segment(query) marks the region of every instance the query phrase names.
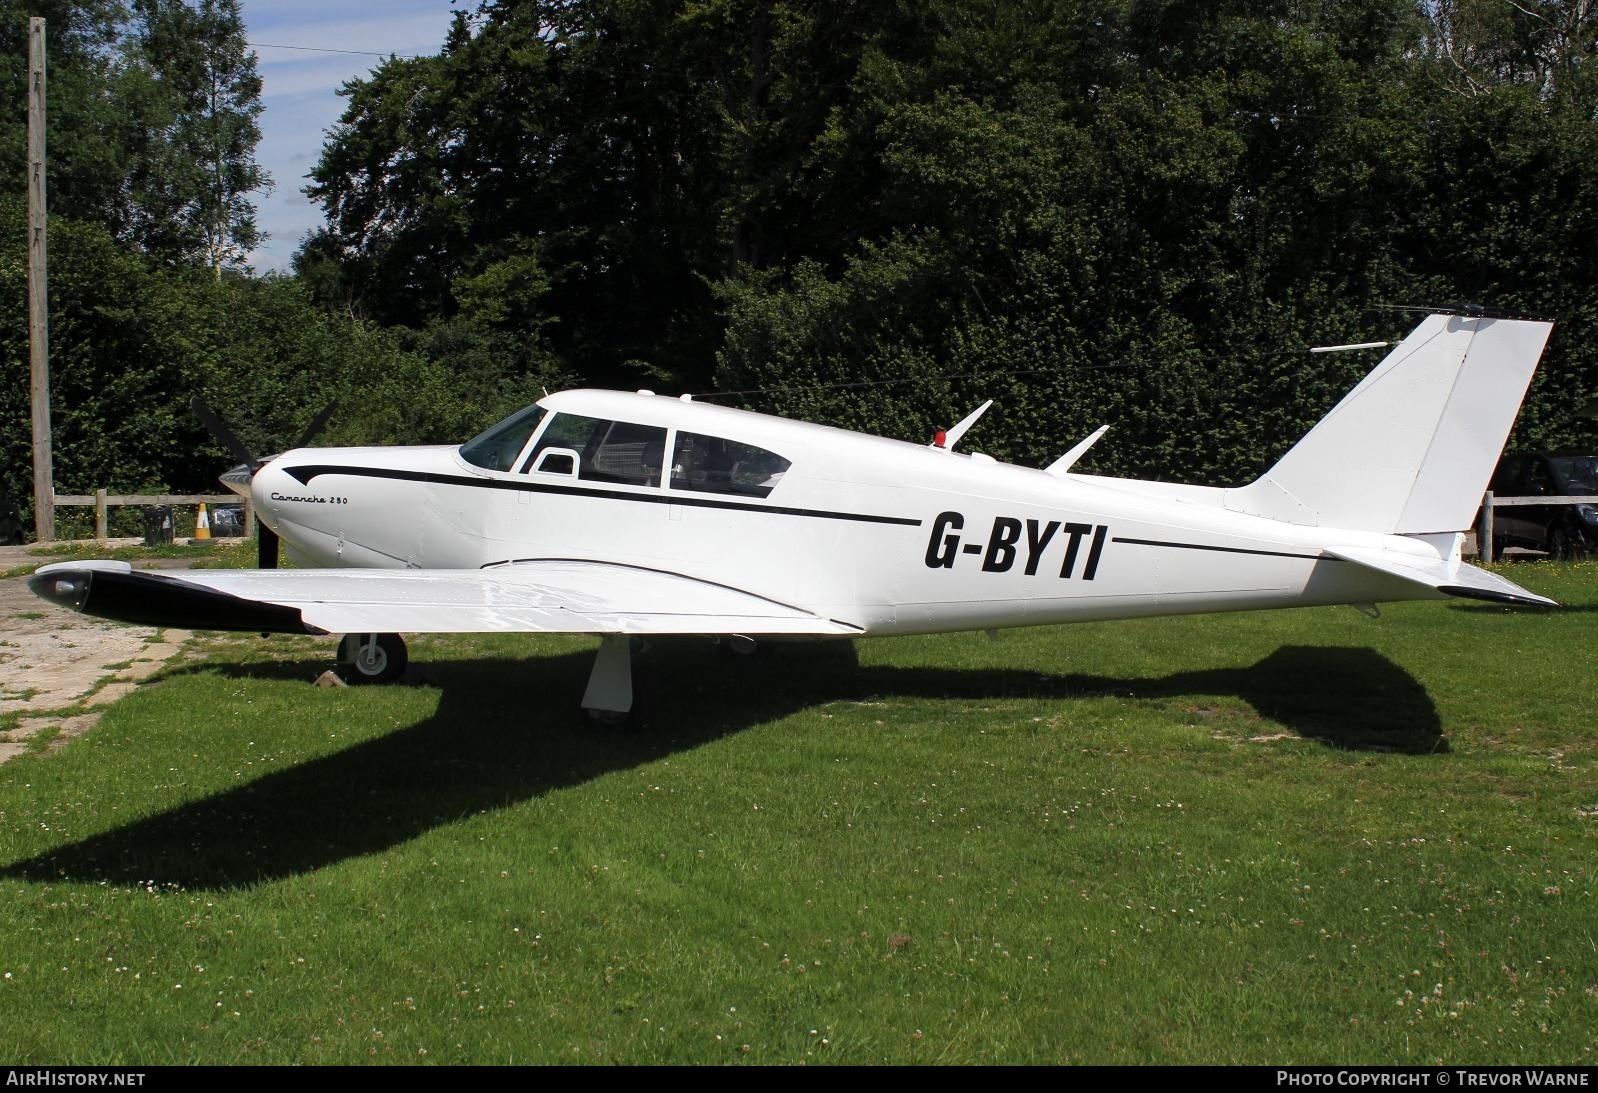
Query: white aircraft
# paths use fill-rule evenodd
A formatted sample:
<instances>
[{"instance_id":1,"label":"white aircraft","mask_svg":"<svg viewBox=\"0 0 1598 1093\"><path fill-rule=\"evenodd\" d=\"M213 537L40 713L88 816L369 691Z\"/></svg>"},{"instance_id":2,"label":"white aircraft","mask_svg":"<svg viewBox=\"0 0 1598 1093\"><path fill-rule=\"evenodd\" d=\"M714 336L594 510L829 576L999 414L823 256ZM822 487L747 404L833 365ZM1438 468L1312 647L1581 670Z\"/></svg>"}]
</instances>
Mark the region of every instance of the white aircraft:
<instances>
[{"instance_id":1,"label":"white aircraft","mask_svg":"<svg viewBox=\"0 0 1598 1093\"><path fill-rule=\"evenodd\" d=\"M1103 429L1041 471L950 450L986 405L929 447L644 392L570 391L549 396L458 447L297 448L245 473L257 515L308 569L153 573L111 561L47 564L30 579L38 595L100 617L183 628L346 635L340 653L354 681L397 679L407 663L400 632L568 632L602 636L582 705L593 720L623 720L632 706L630 637L686 633L747 641L978 630L1127 617L1464 596L1514 604L1553 603L1461 560L1461 544L1552 328L1547 321L1432 314L1259 480L1227 489L1074 474L1069 469Z\"/></svg>"}]
</instances>

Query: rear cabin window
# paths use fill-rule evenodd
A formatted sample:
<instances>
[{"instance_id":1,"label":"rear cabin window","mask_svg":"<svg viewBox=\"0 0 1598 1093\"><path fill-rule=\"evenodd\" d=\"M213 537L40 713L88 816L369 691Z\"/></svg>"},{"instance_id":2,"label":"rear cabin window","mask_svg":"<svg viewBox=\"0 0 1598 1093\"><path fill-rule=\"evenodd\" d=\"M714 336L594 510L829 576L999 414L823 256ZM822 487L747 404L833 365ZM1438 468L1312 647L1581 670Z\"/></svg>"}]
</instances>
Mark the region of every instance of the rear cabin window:
<instances>
[{"instance_id":1,"label":"rear cabin window","mask_svg":"<svg viewBox=\"0 0 1598 1093\"><path fill-rule=\"evenodd\" d=\"M684 432L678 432L670 488L713 493L765 498L769 495L791 465L790 461L777 454L753 445L722 438Z\"/></svg>"},{"instance_id":2,"label":"rear cabin window","mask_svg":"<svg viewBox=\"0 0 1598 1093\"><path fill-rule=\"evenodd\" d=\"M497 471L509 471L528 440L544 417L545 409L535 405L522 410L498 423L463 445L459 450L461 457L473 465Z\"/></svg>"},{"instance_id":3,"label":"rear cabin window","mask_svg":"<svg viewBox=\"0 0 1598 1093\"><path fill-rule=\"evenodd\" d=\"M521 468L524 473L536 466L540 453L549 448L569 449L578 453L577 477L582 480L650 487L660 485L666 435L666 428L567 414L556 414L542 434L534 450Z\"/></svg>"}]
</instances>

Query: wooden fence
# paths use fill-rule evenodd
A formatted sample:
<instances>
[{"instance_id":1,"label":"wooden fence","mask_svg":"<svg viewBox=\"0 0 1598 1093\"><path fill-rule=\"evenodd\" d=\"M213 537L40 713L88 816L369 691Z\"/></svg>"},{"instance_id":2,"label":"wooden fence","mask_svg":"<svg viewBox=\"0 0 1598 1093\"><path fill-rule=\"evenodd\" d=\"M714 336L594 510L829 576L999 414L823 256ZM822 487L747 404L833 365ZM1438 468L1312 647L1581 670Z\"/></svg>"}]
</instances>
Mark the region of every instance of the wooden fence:
<instances>
[{"instance_id":1,"label":"wooden fence","mask_svg":"<svg viewBox=\"0 0 1598 1093\"><path fill-rule=\"evenodd\" d=\"M1484 496L1478 521L1477 532L1478 554L1482 562L1493 562L1494 509L1504 507L1543 505L1598 505L1598 496L1591 495L1579 496L1553 495L1496 497L1489 489Z\"/></svg>"},{"instance_id":2,"label":"wooden fence","mask_svg":"<svg viewBox=\"0 0 1598 1093\"><path fill-rule=\"evenodd\" d=\"M246 536L254 532L253 502L231 493L199 495L111 495L104 489L97 489L93 495L53 495L53 504L57 507L82 507L93 506L95 510L95 539L103 545L108 539L108 511L110 507L137 506L197 506L202 503L212 506L242 504L244 508L244 528Z\"/></svg>"}]
</instances>

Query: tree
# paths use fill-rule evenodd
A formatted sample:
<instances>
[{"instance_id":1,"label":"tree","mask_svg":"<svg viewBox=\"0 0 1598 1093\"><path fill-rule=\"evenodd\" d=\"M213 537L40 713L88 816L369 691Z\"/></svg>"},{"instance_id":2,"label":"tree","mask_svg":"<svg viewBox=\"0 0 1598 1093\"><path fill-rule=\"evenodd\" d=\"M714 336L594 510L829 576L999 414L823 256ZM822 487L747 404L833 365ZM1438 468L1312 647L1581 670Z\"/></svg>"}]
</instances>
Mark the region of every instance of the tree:
<instances>
[{"instance_id":1,"label":"tree","mask_svg":"<svg viewBox=\"0 0 1598 1093\"><path fill-rule=\"evenodd\" d=\"M996 439L972 438L1002 457L1041 462L1105 419L1118 427L1091 455L1102 470L1235 483L1261 471L1347 388L1367 361L1294 356L1287 347L1393 336L1405 323L1370 304L1480 302L1585 318L1595 251L1581 239L1598 182L1590 92L1592 0L883 0L486 0L437 56L392 62L348 88L349 106L314 175L330 228L303 250L301 266L340 306L407 325L460 321L541 341L592 382L620 384L652 371L663 386L702 389L711 352L724 389L779 389L759 405L915 439L996 393L1007 413ZM1598 341L1555 338L1545 371L1575 374L1580 392L1598 372ZM1524 420L1552 439L1570 417L1558 398L1536 394ZM1460 84L1439 52L1438 17L1463 15L1447 41L1477 86Z\"/></svg>"},{"instance_id":2,"label":"tree","mask_svg":"<svg viewBox=\"0 0 1598 1093\"><path fill-rule=\"evenodd\" d=\"M47 18L49 191L51 214L99 224L117 238L169 264L201 263L216 276L224 268L237 267L260 240L250 196L269 187L271 181L254 160L262 86L245 39L238 0L135 0L133 17L115 0L32 0L0 0L0 86L16 103L26 100L27 15L39 14ZM0 125L0 170L19 180L24 177L26 154L25 112L18 110Z\"/></svg>"},{"instance_id":3,"label":"tree","mask_svg":"<svg viewBox=\"0 0 1598 1093\"><path fill-rule=\"evenodd\" d=\"M130 179L134 215L129 234L143 250L169 263L199 262L220 279L223 268L237 268L261 240L250 195L270 189L271 179L255 161L254 150L260 138L261 84L254 53L248 49L238 0L133 0L134 29L124 45L126 95L141 131Z\"/></svg>"},{"instance_id":4,"label":"tree","mask_svg":"<svg viewBox=\"0 0 1598 1093\"><path fill-rule=\"evenodd\" d=\"M322 202L330 227L308 249L303 269L331 259L340 265L340 277L322 279L365 315L414 326L450 318L493 285L518 292L520 301L504 311L508 328L534 332L554 315L546 336L559 354L602 382L635 382L646 374L707 379L717 331L709 280L723 270L716 96L694 66L695 29L660 0L532 1L491 6L476 26L461 15L438 57L392 59L345 89L349 106L325 147L308 192ZM540 315L527 311L528 288L536 288Z\"/></svg>"},{"instance_id":5,"label":"tree","mask_svg":"<svg viewBox=\"0 0 1598 1093\"><path fill-rule=\"evenodd\" d=\"M1594 0L1425 0L1419 6L1425 20L1424 51L1436 61L1446 85L1468 95L1481 94L1496 86L1515 84L1530 88L1541 100L1576 111L1591 120L1598 108L1598 3Z\"/></svg>"},{"instance_id":6,"label":"tree","mask_svg":"<svg viewBox=\"0 0 1598 1093\"><path fill-rule=\"evenodd\" d=\"M26 113L28 54L28 16L46 18L47 88L47 189L52 214L97 222L119 234L128 221L128 197L125 184L132 133L127 112L118 93L118 68L114 48L122 26L123 8L114 0L0 0L0 93L11 106L0 119L0 177L7 179L7 191L20 193L26 177L27 149Z\"/></svg>"}]
</instances>

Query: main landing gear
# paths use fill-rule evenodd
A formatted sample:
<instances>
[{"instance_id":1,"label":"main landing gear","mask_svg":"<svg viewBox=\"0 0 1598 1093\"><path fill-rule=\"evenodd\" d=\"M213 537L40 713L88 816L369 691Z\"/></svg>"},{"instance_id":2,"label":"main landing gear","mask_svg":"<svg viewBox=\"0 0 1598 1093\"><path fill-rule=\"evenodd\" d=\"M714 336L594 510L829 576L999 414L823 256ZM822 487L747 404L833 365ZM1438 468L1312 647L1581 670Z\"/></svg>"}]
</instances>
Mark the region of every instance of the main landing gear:
<instances>
[{"instance_id":1,"label":"main landing gear","mask_svg":"<svg viewBox=\"0 0 1598 1093\"><path fill-rule=\"evenodd\" d=\"M633 697L631 677L631 639L625 635L604 635L582 700L581 715L585 724L592 727L615 729L626 726L630 722Z\"/></svg>"},{"instance_id":2,"label":"main landing gear","mask_svg":"<svg viewBox=\"0 0 1598 1093\"><path fill-rule=\"evenodd\" d=\"M353 685L390 683L399 680L404 674L408 661L406 646L402 638L394 633L348 634L343 637L339 646L337 661L347 682Z\"/></svg>"},{"instance_id":3,"label":"main landing gear","mask_svg":"<svg viewBox=\"0 0 1598 1093\"><path fill-rule=\"evenodd\" d=\"M604 728L618 728L630 723L633 700L631 673L632 639L625 635L604 635L582 700L581 715L586 725ZM343 677L349 684L378 684L395 682L403 676L408 662L405 643L397 633L347 634L340 641L337 660Z\"/></svg>"}]
</instances>

